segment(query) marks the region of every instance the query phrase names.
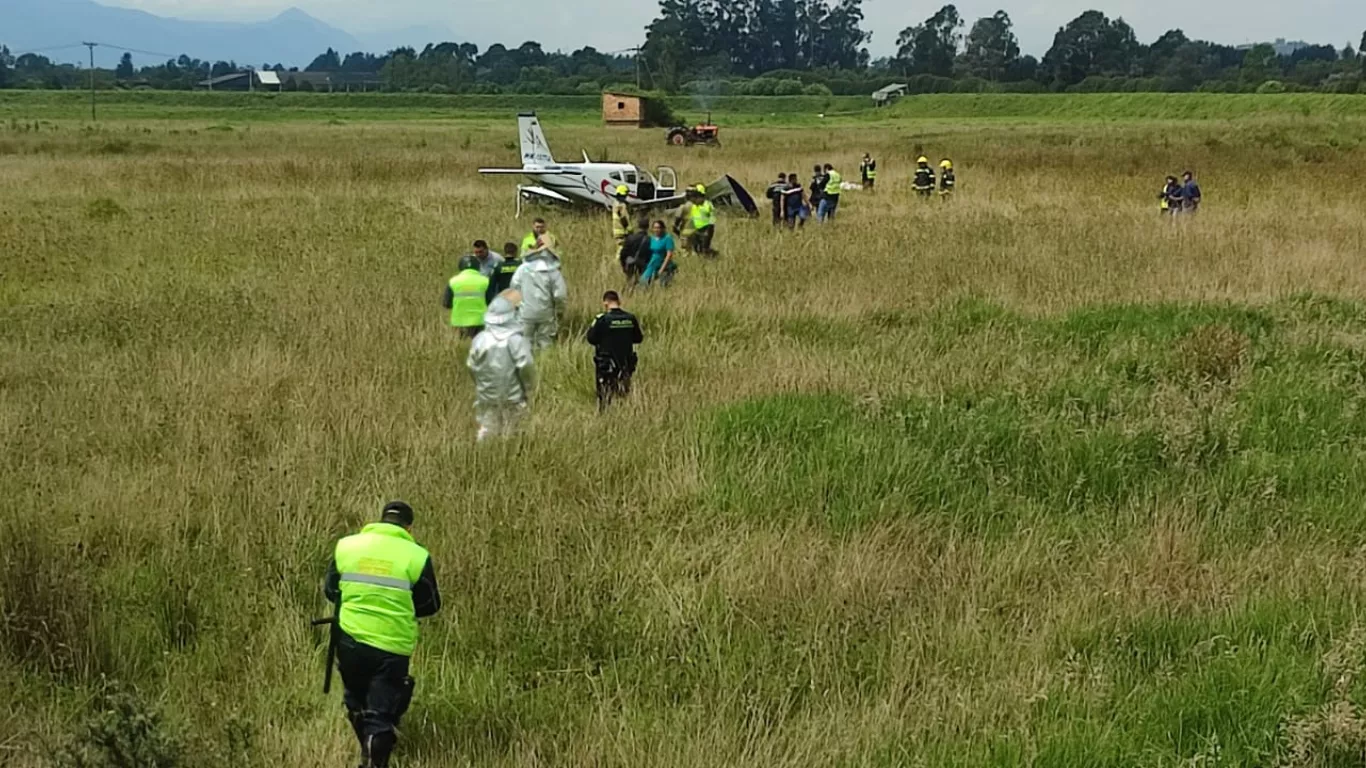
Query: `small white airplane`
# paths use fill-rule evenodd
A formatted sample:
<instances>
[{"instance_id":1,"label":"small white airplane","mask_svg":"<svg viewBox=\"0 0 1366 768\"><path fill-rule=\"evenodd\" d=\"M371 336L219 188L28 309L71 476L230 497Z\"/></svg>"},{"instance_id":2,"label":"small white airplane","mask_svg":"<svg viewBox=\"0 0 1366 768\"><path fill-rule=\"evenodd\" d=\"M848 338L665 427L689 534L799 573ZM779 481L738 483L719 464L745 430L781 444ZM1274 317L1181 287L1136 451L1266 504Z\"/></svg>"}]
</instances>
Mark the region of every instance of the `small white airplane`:
<instances>
[{"instance_id":1,"label":"small white airplane","mask_svg":"<svg viewBox=\"0 0 1366 768\"><path fill-rule=\"evenodd\" d=\"M686 193L679 189L677 173L673 168L661 165L654 174L634 164L591 161L585 150L582 163L562 163L554 160L536 116L534 112L518 114L522 168L480 168L479 173L489 175L523 175L535 183L528 185L518 184L517 212L520 217L523 202L538 202L568 205L594 205L609 208L616 202L615 189L624 185L628 190L627 205L633 208L672 208L680 206L686 200ZM706 186L706 196L719 206L739 206L752 215L757 213L757 207L751 195L735 180L728 175Z\"/></svg>"}]
</instances>

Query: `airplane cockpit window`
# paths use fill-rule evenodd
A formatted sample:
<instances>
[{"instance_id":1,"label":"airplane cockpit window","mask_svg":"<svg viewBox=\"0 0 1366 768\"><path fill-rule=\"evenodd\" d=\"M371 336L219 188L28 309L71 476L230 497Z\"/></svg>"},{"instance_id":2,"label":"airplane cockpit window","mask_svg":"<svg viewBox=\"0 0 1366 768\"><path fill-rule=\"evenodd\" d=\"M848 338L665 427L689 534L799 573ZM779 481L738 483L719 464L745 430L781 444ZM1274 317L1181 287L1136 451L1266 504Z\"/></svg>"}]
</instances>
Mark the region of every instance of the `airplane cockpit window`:
<instances>
[{"instance_id":1,"label":"airplane cockpit window","mask_svg":"<svg viewBox=\"0 0 1366 768\"><path fill-rule=\"evenodd\" d=\"M625 180L626 184L631 185L635 185L637 182L637 177L635 171L628 171L625 175Z\"/></svg>"},{"instance_id":2,"label":"airplane cockpit window","mask_svg":"<svg viewBox=\"0 0 1366 768\"><path fill-rule=\"evenodd\" d=\"M620 172L613 172L610 174L610 178L615 181L620 182L622 181L622 176Z\"/></svg>"}]
</instances>

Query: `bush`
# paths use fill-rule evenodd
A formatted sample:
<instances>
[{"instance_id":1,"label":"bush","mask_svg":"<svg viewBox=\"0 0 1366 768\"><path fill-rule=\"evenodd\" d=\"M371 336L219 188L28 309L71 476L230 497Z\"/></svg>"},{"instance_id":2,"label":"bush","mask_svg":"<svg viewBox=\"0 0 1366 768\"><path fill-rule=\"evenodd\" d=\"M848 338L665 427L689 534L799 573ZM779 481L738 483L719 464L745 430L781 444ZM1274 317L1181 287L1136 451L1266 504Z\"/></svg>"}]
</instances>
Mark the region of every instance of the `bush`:
<instances>
[{"instance_id":1,"label":"bush","mask_svg":"<svg viewBox=\"0 0 1366 768\"><path fill-rule=\"evenodd\" d=\"M956 82L954 90L959 93L980 93L987 92L990 88L990 83L984 79L979 77L969 76L961 79Z\"/></svg>"},{"instance_id":2,"label":"bush","mask_svg":"<svg viewBox=\"0 0 1366 768\"><path fill-rule=\"evenodd\" d=\"M812 83L804 87L801 91L802 95L811 96L832 96L833 93L830 87L821 83Z\"/></svg>"},{"instance_id":3,"label":"bush","mask_svg":"<svg viewBox=\"0 0 1366 768\"><path fill-rule=\"evenodd\" d=\"M1282 81L1274 80L1267 80L1256 88L1256 94L1281 94L1287 91L1286 85Z\"/></svg>"},{"instance_id":4,"label":"bush","mask_svg":"<svg viewBox=\"0 0 1366 768\"><path fill-rule=\"evenodd\" d=\"M576 86L575 93L583 95L595 95L601 93L601 87L596 81L585 81Z\"/></svg>"},{"instance_id":5,"label":"bush","mask_svg":"<svg viewBox=\"0 0 1366 768\"><path fill-rule=\"evenodd\" d=\"M107 685L92 703L91 711L55 757L54 764L59 768L172 768L179 764L182 750L178 740L166 732L159 710L143 698L136 689L126 689L116 684Z\"/></svg>"},{"instance_id":6,"label":"bush","mask_svg":"<svg viewBox=\"0 0 1366 768\"><path fill-rule=\"evenodd\" d=\"M801 80L789 79L777 81L774 89L773 94L777 96L790 96L801 95L803 91Z\"/></svg>"},{"instance_id":7,"label":"bush","mask_svg":"<svg viewBox=\"0 0 1366 768\"><path fill-rule=\"evenodd\" d=\"M315 92L315 87L311 81L307 80L303 80L297 84L297 90L301 92Z\"/></svg>"},{"instance_id":8,"label":"bush","mask_svg":"<svg viewBox=\"0 0 1366 768\"><path fill-rule=\"evenodd\" d=\"M954 80L950 78L924 74L920 74L907 79L908 93L913 94L942 93L952 93L957 85Z\"/></svg>"},{"instance_id":9,"label":"bush","mask_svg":"<svg viewBox=\"0 0 1366 768\"><path fill-rule=\"evenodd\" d=\"M750 96L770 96L774 95L777 87L778 81L767 78L757 78L750 81L745 85L743 93Z\"/></svg>"},{"instance_id":10,"label":"bush","mask_svg":"<svg viewBox=\"0 0 1366 768\"><path fill-rule=\"evenodd\" d=\"M1021 81L1000 83L998 87L1002 93L1033 94L1037 94L1046 92L1046 87L1042 84L1035 80L1023 80Z\"/></svg>"},{"instance_id":11,"label":"bush","mask_svg":"<svg viewBox=\"0 0 1366 768\"><path fill-rule=\"evenodd\" d=\"M451 93L451 89L447 85L440 83L434 83L427 88L427 92L435 94L447 94Z\"/></svg>"}]
</instances>

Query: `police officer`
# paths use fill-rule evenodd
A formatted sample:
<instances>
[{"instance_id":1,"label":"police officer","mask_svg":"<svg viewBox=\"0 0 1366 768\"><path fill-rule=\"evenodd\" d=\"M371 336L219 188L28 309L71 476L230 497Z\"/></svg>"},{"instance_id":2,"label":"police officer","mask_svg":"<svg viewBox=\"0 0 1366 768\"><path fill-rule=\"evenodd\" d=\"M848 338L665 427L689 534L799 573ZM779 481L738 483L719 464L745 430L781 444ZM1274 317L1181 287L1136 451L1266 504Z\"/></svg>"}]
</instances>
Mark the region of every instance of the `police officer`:
<instances>
[{"instance_id":1,"label":"police officer","mask_svg":"<svg viewBox=\"0 0 1366 768\"><path fill-rule=\"evenodd\" d=\"M587 342L595 346L594 360L599 411L605 410L615 397L628 397L631 390L631 383L638 361L634 346L643 342L643 333L639 322L635 316L621 308L620 297L616 291L607 291L603 296L604 313L598 315L586 335Z\"/></svg>"},{"instance_id":2,"label":"police officer","mask_svg":"<svg viewBox=\"0 0 1366 768\"><path fill-rule=\"evenodd\" d=\"M877 162L866 152L860 165L860 171L863 188L870 191L874 189L877 175Z\"/></svg>"},{"instance_id":3,"label":"police officer","mask_svg":"<svg viewBox=\"0 0 1366 768\"><path fill-rule=\"evenodd\" d=\"M408 667L419 636L417 620L438 613L441 602L430 554L412 538L413 508L399 500L385 505L379 522L365 526L360 533L339 540L324 585L324 594L336 607L337 665L345 688L344 705L361 749L363 768L386 768L397 741L396 729L412 698L414 682Z\"/></svg>"},{"instance_id":4,"label":"police officer","mask_svg":"<svg viewBox=\"0 0 1366 768\"><path fill-rule=\"evenodd\" d=\"M618 255L626 238L631 232L630 216L627 202L629 195L629 188L623 184L615 187L614 196L615 201L611 209L612 229L617 248Z\"/></svg>"},{"instance_id":5,"label":"police officer","mask_svg":"<svg viewBox=\"0 0 1366 768\"><path fill-rule=\"evenodd\" d=\"M935 188L935 172L928 166L929 161L927 157L922 156L918 158L913 183L913 187L917 194L925 199L931 197Z\"/></svg>"},{"instance_id":6,"label":"police officer","mask_svg":"<svg viewBox=\"0 0 1366 768\"><path fill-rule=\"evenodd\" d=\"M475 255L467 255L460 260L458 273L449 280L442 306L448 310L450 326L460 329L464 337L473 338L482 330L484 312L487 308L487 295L491 279L481 273L481 264Z\"/></svg>"},{"instance_id":7,"label":"police officer","mask_svg":"<svg viewBox=\"0 0 1366 768\"><path fill-rule=\"evenodd\" d=\"M939 193L942 200L946 201L950 200L952 195L955 190L956 178L953 168L953 162L946 158L941 161L940 168L941 167Z\"/></svg>"},{"instance_id":8,"label":"police officer","mask_svg":"<svg viewBox=\"0 0 1366 768\"><path fill-rule=\"evenodd\" d=\"M503 256L490 277L486 298L486 303L491 304L495 298L510 287L513 276L522 262L518 255L519 249L516 243L508 242L503 245Z\"/></svg>"}]
</instances>

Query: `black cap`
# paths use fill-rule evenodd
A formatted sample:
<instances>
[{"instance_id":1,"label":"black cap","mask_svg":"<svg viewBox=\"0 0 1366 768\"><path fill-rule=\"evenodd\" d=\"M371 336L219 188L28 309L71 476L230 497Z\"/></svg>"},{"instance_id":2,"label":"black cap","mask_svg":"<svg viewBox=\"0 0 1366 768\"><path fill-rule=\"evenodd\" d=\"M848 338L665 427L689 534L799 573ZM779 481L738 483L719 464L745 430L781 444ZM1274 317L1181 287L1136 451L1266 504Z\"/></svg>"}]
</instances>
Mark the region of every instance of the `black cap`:
<instances>
[{"instance_id":1,"label":"black cap","mask_svg":"<svg viewBox=\"0 0 1366 768\"><path fill-rule=\"evenodd\" d=\"M414 514L410 505L402 501L390 501L383 509L383 520L395 522L404 526L411 526L414 521Z\"/></svg>"}]
</instances>

